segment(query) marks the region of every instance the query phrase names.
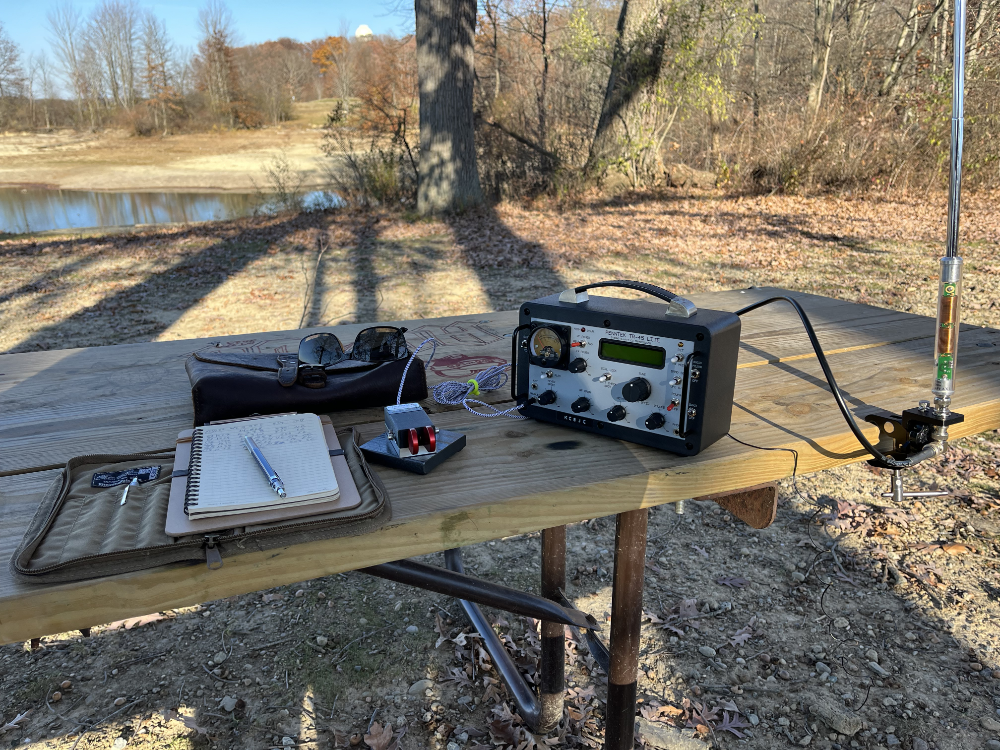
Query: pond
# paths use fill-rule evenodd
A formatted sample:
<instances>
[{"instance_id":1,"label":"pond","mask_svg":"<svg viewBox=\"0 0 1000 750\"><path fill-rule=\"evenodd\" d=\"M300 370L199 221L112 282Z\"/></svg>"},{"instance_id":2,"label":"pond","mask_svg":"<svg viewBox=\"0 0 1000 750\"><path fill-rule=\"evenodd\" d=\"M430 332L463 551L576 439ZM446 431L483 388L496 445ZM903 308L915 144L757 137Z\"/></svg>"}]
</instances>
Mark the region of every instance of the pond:
<instances>
[{"instance_id":1,"label":"pond","mask_svg":"<svg viewBox=\"0 0 1000 750\"><path fill-rule=\"evenodd\" d=\"M207 192L113 192L32 188L0 187L0 233L22 233L54 230L128 226L180 222L196 222L231 219L251 214L259 204L258 196L249 193ZM303 199L307 208L321 208L338 202L333 195L321 193L310 193Z\"/></svg>"}]
</instances>

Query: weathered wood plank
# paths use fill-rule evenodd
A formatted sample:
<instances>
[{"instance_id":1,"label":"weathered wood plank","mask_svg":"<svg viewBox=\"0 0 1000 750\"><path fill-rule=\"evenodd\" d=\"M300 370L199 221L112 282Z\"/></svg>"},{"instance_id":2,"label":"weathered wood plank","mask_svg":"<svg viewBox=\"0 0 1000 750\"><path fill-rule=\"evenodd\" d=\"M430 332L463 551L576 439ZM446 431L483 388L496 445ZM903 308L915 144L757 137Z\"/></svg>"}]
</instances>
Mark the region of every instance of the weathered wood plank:
<instances>
[{"instance_id":1,"label":"weathered wood plank","mask_svg":"<svg viewBox=\"0 0 1000 750\"><path fill-rule=\"evenodd\" d=\"M438 425L467 432L469 446L427 478L379 469L393 499L394 523L379 533L228 559L222 571L209 572L200 566L140 573L87 583L45 586L18 584L0 572L0 643L296 581L407 556L710 493L725 492L787 476L793 467L790 454L754 450L726 438L696 457L688 458L531 421L480 420L459 409L436 415ZM166 446L191 420L183 358L203 343L190 341L0 357L0 463L0 467L39 465L97 449L114 451ZM865 458L835 406L794 312L774 305L746 318L731 433L752 445L792 448L799 452L799 471L805 473ZM848 401L859 417L877 407L900 410L929 394L932 320L796 293L812 316L829 356ZM970 329L962 334L956 406L968 419L951 432L956 437L1000 426L1000 330ZM514 327L514 312L414 322L410 342L420 342L420 330L452 337L451 351L464 355L509 357L509 340L495 335ZM0 478L0 557L9 557L51 473ZM733 309L783 290L759 289L696 296L699 306ZM359 424L366 437L379 431L379 409L334 415L338 424ZM294 342L302 332L264 335ZM155 409L155 417L136 413L136 403ZM360 326L337 328L348 341ZM442 371L463 366L463 360L452 360ZM431 379L456 376L431 372ZM862 426L874 438L874 427ZM9 357L22 358L11 367Z\"/></svg>"},{"instance_id":2,"label":"weathered wood plank","mask_svg":"<svg viewBox=\"0 0 1000 750\"><path fill-rule=\"evenodd\" d=\"M268 350L293 347L306 330L217 338L1 356L0 371L8 373L0 379L0 472L57 463L83 451L160 448L169 443L176 432L192 422L189 388L182 362L191 352L216 342L239 349ZM466 377L489 365L509 359L509 339L502 336L516 325L516 312L506 312L412 322L409 337L414 343L431 334L440 340L439 354L428 373L431 385L446 379ZM809 295L795 294L812 313L820 337L828 351L879 347L931 333L929 319ZM741 367L813 357L795 314L786 306L776 304L750 314L745 321ZM702 306L732 309L783 291L765 288L694 296ZM362 325L335 327L342 340L351 341ZM372 411L351 416L367 421L377 417ZM506 394L493 394L489 400L504 399ZM445 410L428 401L432 411Z\"/></svg>"},{"instance_id":3,"label":"weathered wood plank","mask_svg":"<svg viewBox=\"0 0 1000 750\"><path fill-rule=\"evenodd\" d=\"M0 642L9 642L237 594L290 583L383 562L585 519L715 492L722 492L787 476L791 467L787 456L779 452L761 452L725 447L710 459L674 469L592 484L582 489L552 491L511 500L470 505L459 511L442 511L408 519L404 515L408 502L397 494L398 517L391 527L370 535L314 543L227 559L222 569L210 572L203 565L143 572L85 583L38 586L5 584L0 591ZM800 471L810 472L858 460L853 436L843 434L810 443L801 440L783 444L800 452ZM972 419L955 429L956 437L1000 425L1000 399L978 407Z\"/></svg>"}]
</instances>

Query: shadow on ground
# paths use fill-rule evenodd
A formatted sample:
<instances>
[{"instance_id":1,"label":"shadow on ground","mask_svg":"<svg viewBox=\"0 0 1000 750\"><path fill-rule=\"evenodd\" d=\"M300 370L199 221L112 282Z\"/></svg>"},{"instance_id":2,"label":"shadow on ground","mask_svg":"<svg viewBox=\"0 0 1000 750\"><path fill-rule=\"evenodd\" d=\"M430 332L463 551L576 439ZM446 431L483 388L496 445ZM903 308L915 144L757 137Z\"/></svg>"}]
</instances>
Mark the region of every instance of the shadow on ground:
<instances>
[{"instance_id":1,"label":"shadow on ground","mask_svg":"<svg viewBox=\"0 0 1000 750\"><path fill-rule=\"evenodd\" d=\"M1000 612L991 584L976 582L976 555L953 557L921 546L955 537L939 521L951 510L960 523L985 525L981 510L998 508L996 483L978 474L966 496L895 509L881 504L877 496L888 477L854 465L787 483L776 523L766 531L749 529L713 503L689 503L682 517L667 506L651 510L639 676L640 714L648 733L700 723L716 747L767 750L790 743L833 750L839 747L980 749L992 737L998 644L991 622ZM513 707L453 600L352 572L101 627L86 639L75 633L46 638L34 655L20 645L0 647L5 687L0 709L5 720L30 709L29 716L3 739L16 745L45 738L71 744L90 725L81 747L108 747L123 737L129 747L159 747L177 742L247 748L313 744L346 748L377 724L405 731L403 749L459 745L517 746L527 737L502 706ZM568 595L581 608L602 619L609 610L614 518L573 524L568 530ZM582 644L567 630L567 710L554 747L590 747L602 737L606 680ZM537 591L539 538L531 534L466 548L466 568L473 575ZM537 636L530 621L492 611L491 617L529 681L537 670ZM977 467L1000 442L955 447L942 467L927 467L919 481L926 488L954 461L975 453ZM958 536L963 544L983 547L985 537Z\"/></svg>"}]
</instances>

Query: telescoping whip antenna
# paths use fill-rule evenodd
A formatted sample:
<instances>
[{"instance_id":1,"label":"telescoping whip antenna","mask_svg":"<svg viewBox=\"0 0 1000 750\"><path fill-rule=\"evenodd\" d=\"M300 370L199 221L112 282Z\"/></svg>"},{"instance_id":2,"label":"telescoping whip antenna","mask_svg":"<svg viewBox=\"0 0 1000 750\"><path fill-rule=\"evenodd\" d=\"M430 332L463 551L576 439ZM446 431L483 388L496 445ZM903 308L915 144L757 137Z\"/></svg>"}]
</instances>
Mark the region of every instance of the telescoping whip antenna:
<instances>
[{"instance_id":1,"label":"telescoping whip antenna","mask_svg":"<svg viewBox=\"0 0 1000 750\"><path fill-rule=\"evenodd\" d=\"M933 401L921 401L917 408L904 411L902 417L871 415L866 419L880 426L880 447L895 458L906 459L909 466L943 453L947 445L949 426L964 421L964 416L951 410L957 362L963 268L963 259L958 255L964 125L964 102L966 23L966 0L955 0L953 40L954 54L947 235L946 254L940 260L934 356ZM892 491L882 493L882 497L892 497L897 503L904 498L939 496L951 494L947 491L904 492L900 468L885 466L893 469ZM875 465L885 465L873 460Z\"/></svg>"},{"instance_id":2,"label":"telescoping whip antenna","mask_svg":"<svg viewBox=\"0 0 1000 750\"><path fill-rule=\"evenodd\" d=\"M950 413L951 398L954 392L954 375L957 361L962 281L963 259L958 255L964 122L965 46L966 34L966 0L958 0L955 4L954 29L954 58L947 238L946 255L941 260L935 350L935 373L933 389L935 414L943 420L935 432L935 438L943 442L947 440L948 426L946 419Z\"/></svg>"}]
</instances>

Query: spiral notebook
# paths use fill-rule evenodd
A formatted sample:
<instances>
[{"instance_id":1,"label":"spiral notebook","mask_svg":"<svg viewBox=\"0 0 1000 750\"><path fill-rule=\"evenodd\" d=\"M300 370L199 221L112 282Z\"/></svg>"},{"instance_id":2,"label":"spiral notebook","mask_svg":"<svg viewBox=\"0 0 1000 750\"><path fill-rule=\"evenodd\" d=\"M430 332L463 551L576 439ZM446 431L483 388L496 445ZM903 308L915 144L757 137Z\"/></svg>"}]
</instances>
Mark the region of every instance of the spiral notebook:
<instances>
[{"instance_id":1,"label":"spiral notebook","mask_svg":"<svg viewBox=\"0 0 1000 750\"><path fill-rule=\"evenodd\" d=\"M329 417L324 415L320 417L326 439L328 450L340 492L339 497L334 501L279 508L269 508L215 517L192 519L183 510L192 446L193 430L189 429L179 433L176 448L173 479L171 484L165 528L167 534L175 538L195 534L204 534L235 528L254 529L271 527L277 524L295 523L297 519L335 514L342 518L361 505L362 500L340 441Z\"/></svg>"},{"instance_id":2,"label":"spiral notebook","mask_svg":"<svg viewBox=\"0 0 1000 750\"><path fill-rule=\"evenodd\" d=\"M312 414L290 414L207 425L193 430L188 480L184 500L184 511L191 520L217 517L262 510L272 510L333 501L339 497L340 490L330 459L329 447L319 416ZM250 436L283 482L287 496L281 499L271 488L266 477L243 443L243 436Z\"/></svg>"}]
</instances>

